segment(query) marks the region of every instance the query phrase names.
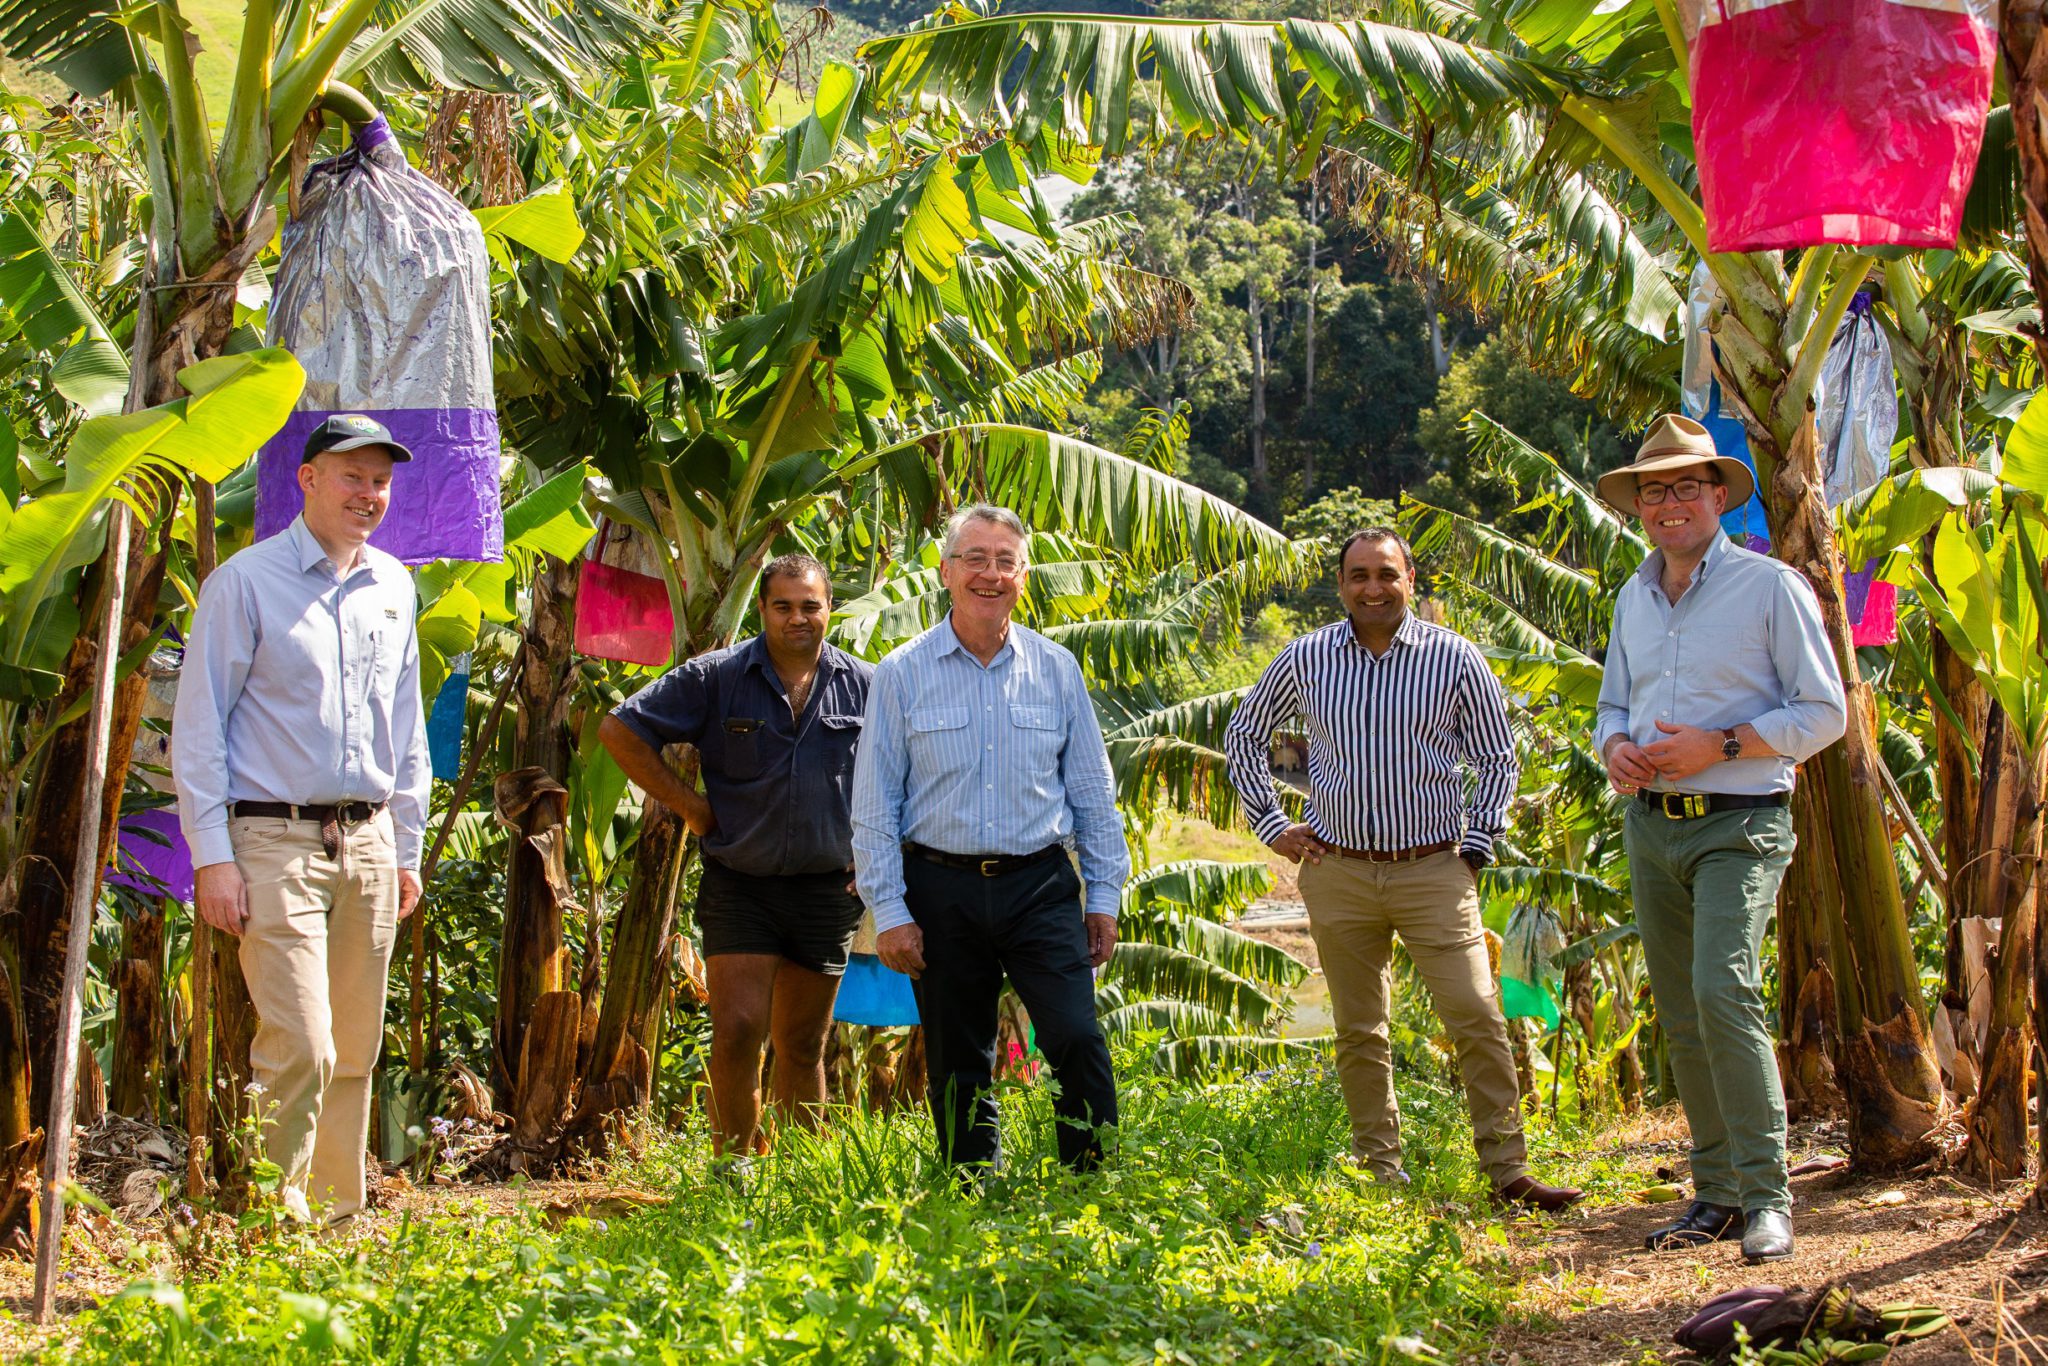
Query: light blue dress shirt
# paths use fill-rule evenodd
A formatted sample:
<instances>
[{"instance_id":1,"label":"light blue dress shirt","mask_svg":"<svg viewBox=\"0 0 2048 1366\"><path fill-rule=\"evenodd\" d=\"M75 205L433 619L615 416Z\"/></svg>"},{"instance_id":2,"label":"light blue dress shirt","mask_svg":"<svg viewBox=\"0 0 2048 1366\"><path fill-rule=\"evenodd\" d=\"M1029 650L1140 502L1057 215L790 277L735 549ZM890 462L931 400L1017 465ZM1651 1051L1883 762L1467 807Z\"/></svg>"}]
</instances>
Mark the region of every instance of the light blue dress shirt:
<instances>
[{"instance_id":1,"label":"light blue dress shirt","mask_svg":"<svg viewBox=\"0 0 2048 1366\"><path fill-rule=\"evenodd\" d=\"M322 805L355 801L390 802L399 868L419 868L431 777L421 697L414 586L403 564L383 551L364 545L355 568L344 580L302 519L222 562L202 589L187 639L173 720L172 767L184 832L197 867L234 860L228 825L231 803L246 800Z\"/></svg>"},{"instance_id":2,"label":"light blue dress shirt","mask_svg":"<svg viewBox=\"0 0 2048 1366\"><path fill-rule=\"evenodd\" d=\"M1716 537L1675 607L1661 588L1664 554L1654 551L1618 593L1599 702L1596 751L1618 733L1646 746L1666 737L1656 727L1658 719L1715 730L1749 723L1778 755L1718 762L1682 781L1657 780L1655 790L1751 796L1792 790L1795 766L1843 736L1846 724L1844 687L1813 590L1798 571L1778 560L1735 546L1725 535Z\"/></svg>"},{"instance_id":3,"label":"light blue dress shirt","mask_svg":"<svg viewBox=\"0 0 2048 1366\"><path fill-rule=\"evenodd\" d=\"M1022 855L1067 842L1078 853L1087 913L1116 916L1130 865L1105 745L1078 663L1067 650L1024 626L1012 624L1005 646L986 667L960 643L949 617L886 657L875 669L854 775L852 813L858 892L873 911L878 932L913 923L905 901L902 842L908 841L959 855Z\"/></svg>"}]
</instances>

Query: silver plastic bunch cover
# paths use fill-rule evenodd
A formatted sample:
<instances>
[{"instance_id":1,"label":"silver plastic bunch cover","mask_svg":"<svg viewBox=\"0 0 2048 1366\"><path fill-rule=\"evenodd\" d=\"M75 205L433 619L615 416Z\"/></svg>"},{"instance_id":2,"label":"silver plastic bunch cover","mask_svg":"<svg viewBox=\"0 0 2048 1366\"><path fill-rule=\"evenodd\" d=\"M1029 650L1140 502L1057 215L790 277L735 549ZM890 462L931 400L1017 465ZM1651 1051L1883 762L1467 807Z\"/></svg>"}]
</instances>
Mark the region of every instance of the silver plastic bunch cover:
<instances>
[{"instance_id":1,"label":"silver plastic bunch cover","mask_svg":"<svg viewBox=\"0 0 2048 1366\"><path fill-rule=\"evenodd\" d=\"M444 557L476 561L503 560L503 532L499 498L500 441L492 378L488 252L477 219L457 199L411 166L382 116L360 129L349 152L311 167L302 190L300 214L285 228L270 314L270 340L293 351L309 377L299 408L260 455L256 516L259 537L285 528L301 509L296 473L307 436L320 422L337 413L364 413L384 424L415 458L395 467L390 512L370 542L411 564Z\"/></svg>"}]
</instances>

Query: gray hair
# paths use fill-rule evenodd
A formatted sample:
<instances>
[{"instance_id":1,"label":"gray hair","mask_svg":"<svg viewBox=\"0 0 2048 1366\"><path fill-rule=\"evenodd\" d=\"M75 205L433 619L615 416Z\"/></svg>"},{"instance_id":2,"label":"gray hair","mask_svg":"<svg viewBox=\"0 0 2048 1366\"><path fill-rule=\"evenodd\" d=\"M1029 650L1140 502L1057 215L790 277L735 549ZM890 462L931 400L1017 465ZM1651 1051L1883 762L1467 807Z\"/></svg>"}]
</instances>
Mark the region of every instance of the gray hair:
<instances>
[{"instance_id":1,"label":"gray hair","mask_svg":"<svg viewBox=\"0 0 2048 1366\"><path fill-rule=\"evenodd\" d=\"M998 505L979 503L960 508L951 515L946 524L942 550L945 557L950 558L954 555L960 535L970 523L980 522L1000 527L1015 533L1023 543L1020 552L1020 562L1028 564L1029 533L1021 519L1014 511Z\"/></svg>"}]
</instances>

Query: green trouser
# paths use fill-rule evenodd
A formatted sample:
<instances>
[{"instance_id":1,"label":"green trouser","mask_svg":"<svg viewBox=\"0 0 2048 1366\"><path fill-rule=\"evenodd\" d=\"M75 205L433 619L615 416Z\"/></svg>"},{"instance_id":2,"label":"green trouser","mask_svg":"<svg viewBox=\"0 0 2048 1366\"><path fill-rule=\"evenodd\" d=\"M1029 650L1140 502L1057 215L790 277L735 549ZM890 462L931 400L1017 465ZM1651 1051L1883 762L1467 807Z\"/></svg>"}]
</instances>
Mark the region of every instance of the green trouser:
<instances>
[{"instance_id":1,"label":"green trouser","mask_svg":"<svg viewBox=\"0 0 2048 1366\"><path fill-rule=\"evenodd\" d=\"M1670 1067L1692 1134L1691 1165L1697 1199L1720 1205L1790 1213L1786 1155L1786 1113L1771 1029L1761 994L1760 948L1795 841L1788 807L1758 807L1676 820L1638 801L1629 803L1624 827L1636 913L1659 1019L1667 1040Z\"/></svg>"}]
</instances>

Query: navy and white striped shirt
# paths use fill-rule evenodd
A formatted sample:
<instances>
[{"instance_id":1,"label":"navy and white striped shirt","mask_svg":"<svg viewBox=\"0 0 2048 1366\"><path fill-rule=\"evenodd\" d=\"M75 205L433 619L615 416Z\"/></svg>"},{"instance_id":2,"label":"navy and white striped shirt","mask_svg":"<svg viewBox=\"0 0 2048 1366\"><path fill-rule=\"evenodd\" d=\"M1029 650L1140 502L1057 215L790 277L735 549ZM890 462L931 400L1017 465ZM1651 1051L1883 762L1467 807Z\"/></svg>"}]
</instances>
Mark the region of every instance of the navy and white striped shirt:
<instances>
[{"instance_id":1,"label":"navy and white striped shirt","mask_svg":"<svg viewBox=\"0 0 2048 1366\"><path fill-rule=\"evenodd\" d=\"M1494 838L1503 831L1520 769L1500 687L1476 647L1449 629L1424 622L1406 614L1385 656L1377 658L1357 641L1349 620L1314 631L1283 648L1235 711L1224 740L1230 776L1256 833L1270 845L1291 823L1275 796L1268 749L1273 732L1299 715L1306 721L1310 791L1308 823L1322 840L1350 848L1387 852L1452 840L1464 851L1490 855ZM1466 771L1476 778L1468 799Z\"/></svg>"},{"instance_id":2,"label":"navy and white striped shirt","mask_svg":"<svg viewBox=\"0 0 2048 1366\"><path fill-rule=\"evenodd\" d=\"M905 902L902 843L906 840L958 855L1021 855L1058 843L1069 843L1078 857L1087 913L1115 916L1131 866L1104 741L1078 662L1067 649L1022 625L1012 623L1006 643L986 667L959 642L949 616L878 663L870 685L863 738L856 757L851 814L858 891L873 912L878 932L914 922Z\"/></svg>"}]
</instances>

